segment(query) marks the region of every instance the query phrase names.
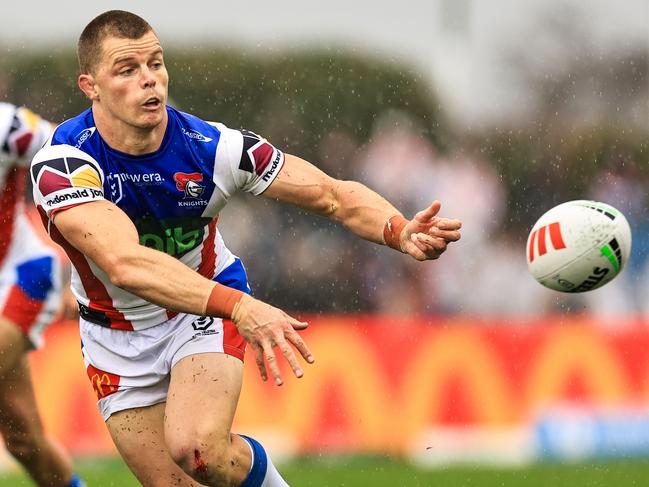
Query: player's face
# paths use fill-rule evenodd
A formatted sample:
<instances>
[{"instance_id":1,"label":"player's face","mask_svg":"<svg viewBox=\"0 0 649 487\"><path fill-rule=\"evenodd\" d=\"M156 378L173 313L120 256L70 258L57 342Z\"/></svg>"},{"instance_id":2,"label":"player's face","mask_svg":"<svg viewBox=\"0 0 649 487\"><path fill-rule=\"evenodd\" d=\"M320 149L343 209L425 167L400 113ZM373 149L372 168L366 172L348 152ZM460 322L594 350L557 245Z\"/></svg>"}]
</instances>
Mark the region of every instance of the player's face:
<instances>
[{"instance_id":1,"label":"player's face","mask_svg":"<svg viewBox=\"0 0 649 487\"><path fill-rule=\"evenodd\" d=\"M137 40L109 36L102 43L102 58L97 68L94 78L98 99L104 109L112 116L129 125L140 128L154 128L161 123L165 114L168 86L168 75L163 59L162 49L156 34L149 32Z\"/></svg>"}]
</instances>

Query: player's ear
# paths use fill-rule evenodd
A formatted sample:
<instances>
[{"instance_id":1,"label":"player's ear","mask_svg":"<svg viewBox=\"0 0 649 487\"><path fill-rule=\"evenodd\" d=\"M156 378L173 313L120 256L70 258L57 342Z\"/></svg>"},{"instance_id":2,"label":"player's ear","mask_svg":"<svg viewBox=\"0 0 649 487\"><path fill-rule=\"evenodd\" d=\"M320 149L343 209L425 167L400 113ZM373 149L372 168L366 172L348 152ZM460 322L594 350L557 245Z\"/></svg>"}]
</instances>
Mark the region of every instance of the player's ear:
<instances>
[{"instance_id":1,"label":"player's ear","mask_svg":"<svg viewBox=\"0 0 649 487\"><path fill-rule=\"evenodd\" d=\"M81 90L90 100L95 101L99 101L99 94L92 74L85 74L80 74L78 80L78 85Z\"/></svg>"}]
</instances>

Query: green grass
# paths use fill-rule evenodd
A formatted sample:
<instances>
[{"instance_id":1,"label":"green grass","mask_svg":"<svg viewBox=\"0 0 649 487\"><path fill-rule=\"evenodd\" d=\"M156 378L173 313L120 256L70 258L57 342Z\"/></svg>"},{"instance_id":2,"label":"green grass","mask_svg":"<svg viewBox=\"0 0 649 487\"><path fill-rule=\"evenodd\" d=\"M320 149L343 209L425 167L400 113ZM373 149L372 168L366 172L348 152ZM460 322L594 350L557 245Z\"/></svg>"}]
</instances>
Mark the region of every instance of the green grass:
<instances>
[{"instance_id":1,"label":"green grass","mask_svg":"<svg viewBox=\"0 0 649 487\"><path fill-rule=\"evenodd\" d=\"M427 487L432 486L457 487L624 487L649 485L649 460L643 461L567 465L563 464L542 464L527 468L509 469L454 467L422 470L401 462L382 458L347 457L339 458L325 458L304 458L282 466L281 471L292 487L350 487L361 486L384 487ZM120 460L78 461L78 470L87 481L90 487L133 487L139 485ZM16 474L0 474L0 487L33 486L24 476Z\"/></svg>"}]
</instances>

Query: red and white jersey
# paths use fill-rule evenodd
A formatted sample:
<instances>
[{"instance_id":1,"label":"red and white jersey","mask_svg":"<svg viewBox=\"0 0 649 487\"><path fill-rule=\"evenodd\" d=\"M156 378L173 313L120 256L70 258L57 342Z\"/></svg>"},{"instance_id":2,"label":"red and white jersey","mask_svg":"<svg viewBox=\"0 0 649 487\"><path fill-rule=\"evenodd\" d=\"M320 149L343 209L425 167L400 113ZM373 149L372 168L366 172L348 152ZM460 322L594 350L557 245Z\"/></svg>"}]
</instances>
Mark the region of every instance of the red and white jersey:
<instances>
[{"instance_id":1,"label":"red and white jersey","mask_svg":"<svg viewBox=\"0 0 649 487\"><path fill-rule=\"evenodd\" d=\"M0 314L22 330L36 348L42 344L42 332L54 317L59 307L61 290L60 263L53 246L41 239L42 232L37 231L25 210L25 193L26 175L31 159L50 135L53 126L25 108L18 108L8 103L0 103Z\"/></svg>"},{"instance_id":2,"label":"red and white jersey","mask_svg":"<svg viewBox=\"0 0 649 487\"><path fill-rule=\"evenodd\" d=\"M236 258L226 247L216 227L216 218L230 197L239 190L259 195L273 182L284 162L284 154L261 137L249 131L231 129L219 123L207 122L167 106L168 124L161 146L155 153L133 156L117 151L107 145L97 130L91 109L61 124L32 162L31 171L35 202L52 239L64 248L73 266L71 285L73 292L81 305L82 316L87 320L110 328L126 330L141 330L160 324L176 314L113 285L107 275L95 262L71 246L58 231L55 224L55 214L71 207L97 200L109 200L125 212L138 230L140 244L167 253L205 277L227 285L228 270ZM113 245L120 246L117 238Z\"/></svg>"},{"instance_id":3,"label":"red and white jersey","mask_svg":"<svg viewBox=\"0 0 649 487\"><path fill-rule=\"evenodd\" d=\"M31 160L35 154L44 145L52 130L51 124L24 107L19 108L9 103L0 102L0 266L7 257L11 249L12 245L16 245L16 232L19 225L21 232L31 232L35 231L27 224L27 218L24 211L24 199L27 173ZM47 246L31 245L24 252L34 253ZM32 239L39 240L35 233ZM22 235L23 241L26 235Z\"/></svg>"}]
</instances>

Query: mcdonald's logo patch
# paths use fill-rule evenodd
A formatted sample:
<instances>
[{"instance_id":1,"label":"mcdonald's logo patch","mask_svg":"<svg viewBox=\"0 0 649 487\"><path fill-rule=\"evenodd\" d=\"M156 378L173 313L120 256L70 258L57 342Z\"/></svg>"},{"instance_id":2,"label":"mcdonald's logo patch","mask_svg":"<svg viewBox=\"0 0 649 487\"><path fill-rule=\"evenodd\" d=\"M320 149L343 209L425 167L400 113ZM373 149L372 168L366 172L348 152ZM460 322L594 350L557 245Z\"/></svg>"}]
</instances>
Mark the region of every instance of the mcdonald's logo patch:
<instances>
[{"instance_id":1,"label":"mcdonald's logo patch","mask_svg":"<svg viewBox=\"0 0 649 487\"><path fill-rule=\"evenodd\" d=\"M543 226L535 230L531 235L529 240L528 257L529 262L533 262L538 252L538 256L545 255L548 251L547 236L549 233L550 243L555 250L565 249L566 247L562 236L560 224L559 222L555 222L548 225Z\"/></svg>"},{"instance_id":2,"label":"mcdonald's logo patch","mask_svg":"<svg viewBox=\"0 0 649 487\"><path fill-rule=\"evenodd\" d=\"M89 364L86 371L95 392L97 396L98 400L108 396L118 391L119 388L120 376L106 372L96 368Z\"/></svg>"}]
</instances>

